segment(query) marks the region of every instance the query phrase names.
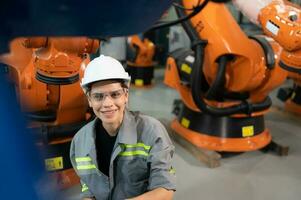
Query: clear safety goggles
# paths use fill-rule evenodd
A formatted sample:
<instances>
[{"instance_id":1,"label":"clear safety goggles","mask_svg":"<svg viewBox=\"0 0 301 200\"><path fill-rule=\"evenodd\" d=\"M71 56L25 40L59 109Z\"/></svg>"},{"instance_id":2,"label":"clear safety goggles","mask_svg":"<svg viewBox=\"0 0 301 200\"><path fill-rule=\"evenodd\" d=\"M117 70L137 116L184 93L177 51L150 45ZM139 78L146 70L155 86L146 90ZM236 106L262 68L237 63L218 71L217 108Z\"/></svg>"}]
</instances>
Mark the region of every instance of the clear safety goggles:
<instances>
[{"instance_id":1,"label":"clear safety goggles","mask_svg":"<svg viewBox=\"0 0 301 200\"><path fill-rule=\"evenodd\" d=\"M112 100L118 100L126 91L126 89L122 88L124 89L121 89L109 92L100 93L96 92L97 93L92 93L90 96L91 100L93 100L95 102L103 102L108 95Z\"/></svg>"}]
</instances>

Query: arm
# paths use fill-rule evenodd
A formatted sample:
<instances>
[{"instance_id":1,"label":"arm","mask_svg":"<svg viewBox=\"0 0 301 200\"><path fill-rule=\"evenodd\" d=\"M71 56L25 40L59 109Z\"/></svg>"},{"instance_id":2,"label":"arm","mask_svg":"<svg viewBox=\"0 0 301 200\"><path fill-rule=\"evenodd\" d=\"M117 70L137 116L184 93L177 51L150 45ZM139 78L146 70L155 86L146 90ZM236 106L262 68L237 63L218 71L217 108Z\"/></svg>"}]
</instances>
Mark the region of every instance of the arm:
<instances>
[{"instance_id":1,"label":"arm","mask_svg":"<svg viewBox=\"0 0 301 200\"><path fill-rule=\"evenodd\" d=\"M161 187L145 193L136 197L128 199L129 200L161 200L172 200L174 193L174 191L172 190L168 190L164 188Z\"/></svg>"},{"instance_id":2,"label":"arm","mask_svg":"<svg viewBox=\"0 0 301 200\"><path fill-rule=\"evenodd\" d=\"M80 180L81 186L81 191L80 195L82 199L83 200L95 200L94 196L89 190L89 189L85 183L84 184L82 180Z\"/></svg>"},{"instance_id":3,"label":"arm","mask_svg":"<svg viewBox=\"0 0 301 200\"><path fill-rule=\"evenodd\" d=\"M151 147L147 161L150 165L150 169L149 182L148 189L147 187L148 192L147 192L131 199L135 200L144 200L153 199L158 200L162 199L167 200L171 200L176 189L176 177L174 168L172 166L172 159L174 152L174 147L171 141L165 128L159 121L155 120L153 126L148 130L150 131L148 135L152 136L151 143Z\"/></svg>"},{"instance_id":4,"label":"arm","mask_svg":"<svg viewBox=\"0 0 301 200\"><path fill-rule=\"evenodd\" d=\"M81 194L80 195L82 200L95 200L94 196L89 190L88 186L80 179L81 190ZM75 158L75 136L72 140L70 148L70 160L73 168L78 176L79 176L80 178L79 173L76 167L77 166Z\"/></svg>"}]
</instances>

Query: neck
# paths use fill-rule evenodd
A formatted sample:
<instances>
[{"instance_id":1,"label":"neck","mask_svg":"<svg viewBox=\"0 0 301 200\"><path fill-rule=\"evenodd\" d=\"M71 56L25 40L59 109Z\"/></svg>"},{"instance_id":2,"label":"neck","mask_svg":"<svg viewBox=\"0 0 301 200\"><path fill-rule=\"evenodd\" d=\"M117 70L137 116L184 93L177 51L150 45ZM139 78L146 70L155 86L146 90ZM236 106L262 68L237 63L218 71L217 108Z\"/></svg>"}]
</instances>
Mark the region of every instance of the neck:
<instances>
[{"instance_id":1,"label":"neck","mask_svg":"<svg viewBox=\"0 0 301 200\"><path fill-rule=\"evenodd\" d=\"M112 124L103 124L104 129L107 131L110 136L116 136L116 135L118 131L119 126Z\"/></svg>"}]
</instances>

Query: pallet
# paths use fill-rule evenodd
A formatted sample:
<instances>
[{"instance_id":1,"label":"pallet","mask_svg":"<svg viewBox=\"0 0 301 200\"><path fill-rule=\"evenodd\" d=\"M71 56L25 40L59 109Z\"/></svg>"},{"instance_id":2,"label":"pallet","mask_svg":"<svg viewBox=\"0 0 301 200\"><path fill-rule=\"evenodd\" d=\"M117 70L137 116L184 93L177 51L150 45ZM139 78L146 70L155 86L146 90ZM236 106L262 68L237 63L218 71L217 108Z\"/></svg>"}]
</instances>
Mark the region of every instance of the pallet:
<instances>
[{"instance_id":1,"label":"pallet","mask_svg":"<svg viewBox=\"0 0 301 200\"><path fill-rule=\"evenodd\" d=\"M164 125L171 139L181 146L193 155L196 159L200 161L210 168L215 168L220 166L220 162L221 156L220 154L214 151L203 149L196 146L191 143L184 138L174 132L170 127L170 121L169 121L165 119L160 119L159 121Z\"/></svg>"}]
</instances>

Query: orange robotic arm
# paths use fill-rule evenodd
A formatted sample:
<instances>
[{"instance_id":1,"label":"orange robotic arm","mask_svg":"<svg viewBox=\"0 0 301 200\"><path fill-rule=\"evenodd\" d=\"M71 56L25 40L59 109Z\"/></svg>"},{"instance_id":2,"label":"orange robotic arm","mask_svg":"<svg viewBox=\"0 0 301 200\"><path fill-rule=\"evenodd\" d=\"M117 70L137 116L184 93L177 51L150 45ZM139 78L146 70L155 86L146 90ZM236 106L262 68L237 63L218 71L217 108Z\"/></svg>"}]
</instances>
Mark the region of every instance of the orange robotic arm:
<instances>
[{"instance_id":1,"label":"orange robotic arm","mask_svg":"<svg viewBox=\"0 0 301 200\"><path fill-rule=\"evenodd\" d=\"M134 35L130 37L129 38L128 40L131 48L134 49L135 53L134 59L132 61L128 61L133 65L142 66L149 66L153 65L153 58L155 51L155 47L154 45L149 39L145 38L142 40L138 35Z\"/></svg>"},{"instance_id":2,"label":"orange robotic arm","mask_svg":"<svg viewBox=\"0 0 301 200\"><path fill-rule=\"evenodd\" d=\"M37 113L31 116L36 116L36 120L43 119L51 122L56 125L77 122L85 119L86 104L79 84L74 84L78 82L80 74L83 70L82 68L83 64L89 62L85 54L95 52L98 47L98 41L83 37L73 38L64 38L37 37L33 38L17 38L11 42L11 53L2 55L0 59L2 63L6 64L10 67L9 74L15 85L17 94L23 112L32 113Z\"/></svg>"},{"instance_id":3,"label":"orange robotic arm","mask_svg":"<svg viewBox=\"0 0 301 200\"><path fill-rule=\"evenodd\" d=\"M280 66L289 72L288 76L294 80L294 88L281 88L278 93L278 97L285 102L285 109L292 113L301 114L301 11L299 6L288 3L284 3L280 1L273 1L267 6L261 9L258 18L266 35L270 36L278 42L283 48L280 57Z\"/></svg>"},{"instance_id":4,"label":"orange robotic arm","mask_svg":"<svg viewBox=\"0 0 301 200\"><path fill-rule=\"evenodd\" d=\"M88 106L84 95L78 82L80 76L84 69L85 65L89 62L89 58L87 54L95 52L98 47L98 41L84 37L70 38L34 37L36 38L17 38L11 41L10 46L10 52L0 56L0 62L6 64L8 69L8 76L15 87L17 98L20 104L21 109L29 119L27 127L35 133L39 148L47 149L47 153L44 157L47 170L54 172L53 175L59 187L64 188L72 185L78 182L78 178L72 168L69 156L69 149L72 137L87 121L86 115Z\"/></svg>"},{"instance_id":5,"label":"orange robotic arm","mask_svg":"<svg viewBox=\"0 0 301 200\"><path fill-rule=\"evenodd\" d=\"M199 110L220 116L241 113L248 113L246 105L239 104L239 99L233 100L231 96L242 96L248 93L248 101L255 112L258 103L263 103L269 92L282 83L285 79L287 74L277 65L277 61L281 48L275 43L271 44L262 37L257 39L252 39L248 38L238 25L224 4L209 1L202 11L188 22L183 24L185 29L192 41L195 55L191 56L194 59L186 59L179 67L179 72L191 77L186 85L189 84L191 89L182 84L184 81L175 81L174 75L166 76L170 85L181 89L179 90L184 102L193 110ZM183 1L184 8L193 8L198 1ZM205 88L201 89L200 79L208 83L209 87L206 92L202 92ZM206 100L201 103L196 103L202 99ZM214 105L217 109L209 106L208 104ZM172 65L169 59L168 64ZM193 89L198 87L199 89Z\"/></svg>"},{"instance_id":6,"label":"orange robotic arm","mask_svg":"<svg viewBox=\"0 0 301 200\"><path fill-rule=\"evenodd\" d=\"M233 0L233 2L237 7L241 11L249 18L249 20L257 24L260 24L265 34L275 40L283 49L280 54L280 59L279 64L284 70L288 71L288 77L294 81L294 86L292 87L280 88L278 92L278 98L285 102L285 110L300 115L301 113L301 41L301 33L300 6L284 0Z\"/></svg>"},{"instance_id":7,"label":"orange robotic arm","mask_svg":"<svg viewBox=\"0 0 301 200\"><path fill-rule=\"evenodd\" d=\"M279 44L283 49L280 55L280 61L279 65L284 69L290 72L289 76L293 78L295 81L300 82L300 76L296 75L301 73L301 21L300 17L301 17L300 7L291 3L287 1L279 0L233 0L233 3L252 21L261 25L264 32L268 36L272 38L279 43Z\"/></svg>"},{"instance_id":8,"label":"orange robotic arm","mask_svg":"<svg viewBox=\"0 0 301 200\"><path fill-rule=\"evenodd\" d=\"M130 73L131 77L131 83L132 83L136 86L149 86L152 84L152 80L154 75L154 62L153 60L155 52L155 46L152 41L151 41L147 38L145 38L141 39L139 35L134 35L128 38L129 46L128 52L127 71Z\"/></svg>"},{"instance_id":9,"label":"orange robotic arm","mask_svg":"<svg viewBox=\"0 0 301 200\"><path fill-rule=\"evenodd\" d=\"M35 48L35 59L34 63L36 68L36 78L42 82L49 84L62 85L71 84L79 80L80 65L87 56L85 55L88 53L96 52L99 45L98 40L90 39L86 37L69 38L67 37L58 37L54 38L50 37L38 37L34 38L27 38L23 45L27 48Z\"/></svg>"},{"instance_id":10,"label":"orange robotic arm","mask_svg":"<svg viewBox=\"0 0 301 200\"><path fill-rule=\"evenodd\" d=\"M280 1L272 1L269 5L261 9L258 18L262 26L264 33L277 41L283 48L281 55L280 62L280 66L289 71L294 72L301 73L301 16L300 9L299 9L291 4L286 4Z\"/></svg>"},{"instance_id":11,"label":"orange robotic arm","mask_svg":"<svg viewBox=\"0 0 301 200\"><path fill-rule=\"evenodd\" d=\"M189 20L181 23L192 42L192 50L180 49L172 52L167 62L167 67L164 80L166 84L178 90L181 96L181 103L175 102L174 111L178 117L172 123L172 127L176 133L198 147L218 151L228 151L232 152L256 150L274 144L268 131L264 126L264 115L272 103L268 96L269 92L281 84L287 78L287 72L277 65L281 48L277 43L269 41L263 36L249 38L240 28L224 4L206 0L201 1L195 0L183 0L181 6L176 9L179 17L183 18L191 13L194 7L202 7L196 3L201 2L203 10Z\"/></svg>"}]
</instances>

